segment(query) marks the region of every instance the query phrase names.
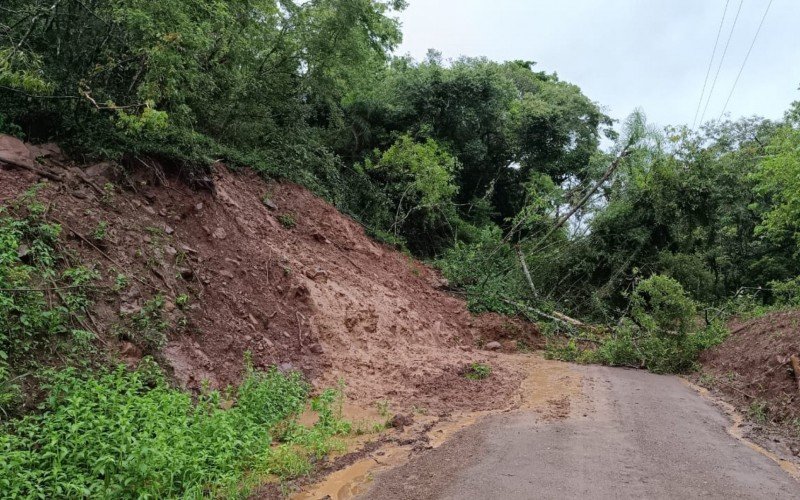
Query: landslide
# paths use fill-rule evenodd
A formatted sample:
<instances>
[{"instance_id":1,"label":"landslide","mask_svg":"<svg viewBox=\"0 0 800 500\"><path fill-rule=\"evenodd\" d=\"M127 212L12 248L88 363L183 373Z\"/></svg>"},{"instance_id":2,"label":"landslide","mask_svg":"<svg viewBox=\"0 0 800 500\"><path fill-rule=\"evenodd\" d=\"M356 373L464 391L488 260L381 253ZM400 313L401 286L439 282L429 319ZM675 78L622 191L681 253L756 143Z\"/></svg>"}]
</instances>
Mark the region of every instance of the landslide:
<instances>
[{"instance_id":1,"label":"landslide","mask_svg":"<svg viewBox=\"0 0 800 500\"><path fill-rule=\"evenodd\" d=\"M797 424L800 420L800 391L789 359L791 355L800 355L800 311L780 311L749 320L733 319L728 326L731 334L723 343L704 352L701 356L701 370L694 380L712 389L731 402L757 424L780 428L792 444L792 452L800 453L800 442Z\"/></svg>"},{"instance_id":2,"label":"landslide","mask_svg":"<svg viewBox=\"0 0 800 500\"><path fill-rule=\"evenodd\" d=\"M8 203L33 186L42 183L37 195L47 206L47 214L62 225L64 243L84 264L96 267L101 276L90 317L100 347L133 367L146 355L154 355L169 371L178 385L195 390L206 384L219 389L240 381L245 353L250 351L255 366L301 370L317 388L345 382L347 398L368 404L379 399L388 399L395 408L412 408L481 410L502 407L519 386L523 373L499 353L478 349L490 341L502 341L503 350L513 349L513 339L523 339L532 348L542 344L534 324L490 314L472 316L463 301L444 290L444 280L431 268L402 253L370 239L361 226L300 185L266 180L248 169L235 172L218 162L201 188L189 186L182 177L156 160L134 161L124 167L112 162L84 165L69 161L55 145L21 147L6 137L5 150L15 149L17 165L22 162L57 175L49 181L30 169L0 167L0 204ZM120 335L118 326L129 315L143 310L157 294L164 298L167 343L156 348L133 335ZM473 382L463 376L466 365L486 362L493 368L491 379ZM119 275L129 278L126 287L118 287ZM102 240L92 237L100 226L104 228Z\"/></svg>"}]
</instances>

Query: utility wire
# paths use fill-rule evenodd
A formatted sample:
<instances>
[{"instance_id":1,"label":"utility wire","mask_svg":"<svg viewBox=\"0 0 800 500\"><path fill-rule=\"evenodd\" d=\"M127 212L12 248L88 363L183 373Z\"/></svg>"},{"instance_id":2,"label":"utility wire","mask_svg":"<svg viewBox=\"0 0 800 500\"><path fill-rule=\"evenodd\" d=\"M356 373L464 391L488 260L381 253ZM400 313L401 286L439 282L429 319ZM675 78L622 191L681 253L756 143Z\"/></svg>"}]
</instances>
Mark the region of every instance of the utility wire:
<instances>
[{"instance_id":1,"label":"utility wire","mask_svg":"<svg viewBox=\"0 0 800 500\"><path fill-rule=\"evenodd\" d=\"M748 50L738 73L717 121L720 121L726 110L747 62L753 48L772 4L774 0L770 0L765 10L751 44Z\"/></svg>"},{"instance_id":2,"label":"utility wire","mask_svg":"<svg viewBox=\"0 0 800 500\"><path fill-rule=\"evenodd\" d=\"M720 37L726 16L730 1L731 0L726 0L722 18L720 22L710 61L709 62L702 89L701 94L693 120L692 129L695 127L707 86L708 81L715 57Z\"/></svg>"},{"instance_id":3,"label":"utility wire","mask_svg":"<svg viewBox=\"0 0 800 500\"><path fill-rule=\"evenodd\" d=\"M735 16L720 60L712 84L699 122L702 123L709 105L712 96L728 49L732 36L733 35L744 0L740 0L740 2Z\"/></svg>"}]
</instances>

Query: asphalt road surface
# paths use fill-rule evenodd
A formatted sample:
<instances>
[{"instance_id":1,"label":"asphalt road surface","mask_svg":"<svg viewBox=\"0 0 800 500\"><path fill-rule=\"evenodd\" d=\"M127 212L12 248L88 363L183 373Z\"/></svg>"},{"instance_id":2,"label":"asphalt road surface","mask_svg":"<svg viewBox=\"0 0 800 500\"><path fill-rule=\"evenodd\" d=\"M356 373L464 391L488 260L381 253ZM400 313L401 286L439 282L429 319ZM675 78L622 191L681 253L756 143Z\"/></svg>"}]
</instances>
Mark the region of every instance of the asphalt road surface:
<instances>
[{"instance_id":1,"label":"asphalt road surface","mask_svg":"<svg viewBox=\"0 0 800 500\"><path fill-rule=\"evenodd\" d=\"M403 466L377 475L371 487L360 497L372 499L424 499L579 498L583 499L628 498L645 499L723 498L800 499L800 484L774 461L731 436L726 429L732 424L720 410L676 377L660 376L639 371L591 366L575 368L583 374L583 395L570 402L567 418L549 418L547 414L525 411L494 415L456 435L437 449L419 455Z\"/></svg>"}]
</instances>

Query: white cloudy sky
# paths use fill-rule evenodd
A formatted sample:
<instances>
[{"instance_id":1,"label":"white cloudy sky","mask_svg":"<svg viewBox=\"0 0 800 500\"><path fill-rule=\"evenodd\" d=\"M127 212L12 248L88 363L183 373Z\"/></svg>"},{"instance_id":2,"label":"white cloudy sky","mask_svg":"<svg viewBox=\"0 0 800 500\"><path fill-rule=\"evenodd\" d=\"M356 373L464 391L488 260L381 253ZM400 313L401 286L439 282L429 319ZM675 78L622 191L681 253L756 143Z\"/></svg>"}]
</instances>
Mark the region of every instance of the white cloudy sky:
<instances>
[{"instance_id":1,"label":"white cloudy sky","mask_svg":"<svg viewBox=\"0 0 800 500\"><path fill-rule=\"evenodd\" d=\"M726 0L409 0L409 8L399 15L403 25L404 42L397 52L422 59L430 47L441 51L446 59L461 55L485 56L498 61L520 59L536 61L538 69L557 73L563 79L578 84L589 97L603 105L613 118L622 118L637 107L643 108L651 121L662 125L692 123ZM770 118L780 118L791 102L800 98L800 0L774 0L728 108L733 117L756 114ZM705 119L718 118L769 0L743 0L743 5ZM740 1L730 0L710 80L714 74Z\"/></svg>"}]
</instances>

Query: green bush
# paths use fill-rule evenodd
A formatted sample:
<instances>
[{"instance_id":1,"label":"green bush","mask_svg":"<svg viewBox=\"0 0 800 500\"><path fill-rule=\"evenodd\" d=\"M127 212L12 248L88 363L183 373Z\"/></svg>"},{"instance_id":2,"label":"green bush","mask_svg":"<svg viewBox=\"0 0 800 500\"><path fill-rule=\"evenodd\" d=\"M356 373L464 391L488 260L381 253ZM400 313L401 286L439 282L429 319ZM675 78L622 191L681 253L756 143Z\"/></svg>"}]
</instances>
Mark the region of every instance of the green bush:
<instances>
[{"instance_id":1,"label":"green bush","mask_svg":"<svg viewBox=\"0 0 800 500\"><path fill-rule=\"evenodd\" d=\"M472 380L483 380L489 377L492 373L492 369L490 365L483 363L476 363L478 362L470 364L465 371L464 375L467 379Z\"/></svg>"},{"instance_id":2,"label":"green bush","mask_svg":"<svg viewBox=\"0 0 800 500\"><path fill-rule=\"evenodd\" d=\"M630 299L631 309L630 316L633 322L648 333L658 335L682 335L691 329L696 315L696 305L688 296L679 282L667 276L655 275L640 282L636 287Z\"/></svg>"},{"instance_id":3,"label":"green bush","mask_svg":"<svg viewBox=\"0 0 800 500\"><path fill-rule=\"evenodd\" d=\"M45 346L59 346L56 340L72 340L73 347L88 348L91 340L81 326L79 319L91 304L92 283L98 278L96 271L85 266L70 267L58 249L61 226L47 220L45 206L35 200L37 185L9 204L0 206L0 416L4 418L8 412L13 413L14 404L20 397L20 379L34 358L41 360L56 349L41 349Z\"/></svg>"},{"instance_id":4,"label":"green bush","mask_svg":"<svg viewBox=\"0 0 800 500\"><path fill-rule=\"evenodd\" d=\"M703 328L696 327L696 306L687 296L679 283L670 278L656 275L641 282L631 295L631 315L623 319L608 337L599 339L595 350L581 349L573 340L566 344L548 341L547 352L549 357L570 361L599 363L617 366L641 367L657 373L680 373L695 369L697 358L702 351L719 343L726 337L727 331L722 323L717 321Z\"/></svg>"},{"instance_id":5,"label":"green bush","mask_svg":"<svg viewBox=\"0 0 800 500\"><path fill-rule=\"evenodd\" d=\"M49 498L66 497L140 498L246 496L250 489L272 475L284 478L307 473L311 467L310 456L330 449L331 427L345 429L338 420L331 418L311 429L295 425L295 417L305 408L309 387L297 373L283 375L275 369L260 373L248 366L245 379L239 388L235 405L227 410L221 408L221 395L217 392L203 393L195 404L190 394L170 387L153 363L144 363L144 368L131 373L121 366L113 370L85 376L70 368L50 376L49 394L39 413L7 423L0 431L0 496ZM282 446L273 448L273 432L284 421L297 428ZM338 395L333 390L317 408L324 412Z\"/></svg>"}]
</instances>

